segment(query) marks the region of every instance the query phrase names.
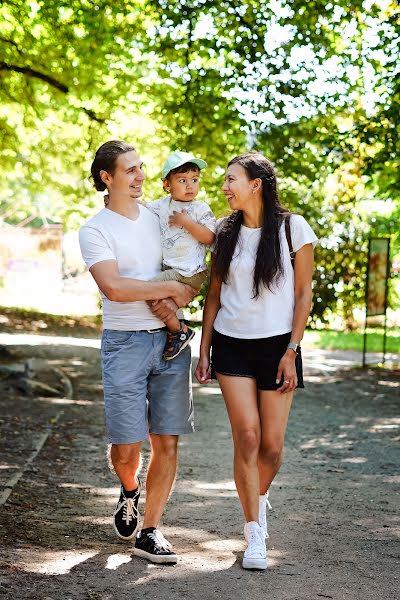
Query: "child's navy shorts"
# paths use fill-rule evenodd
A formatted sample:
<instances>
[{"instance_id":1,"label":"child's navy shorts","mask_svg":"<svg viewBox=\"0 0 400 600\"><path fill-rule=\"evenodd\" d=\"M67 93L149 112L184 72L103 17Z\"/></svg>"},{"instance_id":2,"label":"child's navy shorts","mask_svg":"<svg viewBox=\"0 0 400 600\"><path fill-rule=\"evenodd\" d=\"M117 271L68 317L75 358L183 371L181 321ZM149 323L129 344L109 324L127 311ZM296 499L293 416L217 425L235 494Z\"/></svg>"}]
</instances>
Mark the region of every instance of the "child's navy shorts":
<instances>
[{"instance_id":1,"label":"child's navy shorts","mask_svg":"<svg viewBox=\"0 0 400 600\"><path fill-rule=\"evenodd\" d=\"M279 384L275 384L279 362L286 351L291 336L291 332L267 338L251 339L245 339L235 338L221 334L214 329L212 339L211 372L212 378L216 379L216 373L233 376L250 377L256 379L258 389L276 391L283 383L283 375ZM295 364L298 382L297 388L304 388L301 351L295 358Z\"/></svg>"}]
</instances>

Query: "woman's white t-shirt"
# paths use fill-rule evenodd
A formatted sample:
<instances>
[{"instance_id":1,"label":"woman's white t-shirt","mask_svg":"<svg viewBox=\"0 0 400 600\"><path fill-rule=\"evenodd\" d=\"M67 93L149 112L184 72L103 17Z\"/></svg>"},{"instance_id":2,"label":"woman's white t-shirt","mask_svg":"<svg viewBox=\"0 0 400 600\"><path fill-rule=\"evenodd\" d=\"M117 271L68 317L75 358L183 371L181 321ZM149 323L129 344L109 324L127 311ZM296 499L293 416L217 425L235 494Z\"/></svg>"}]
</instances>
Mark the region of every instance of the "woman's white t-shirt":
<instances>
[{"instance_id":1,"label":"woman's white t-shirt","mask_svg":"<svg viewBox=\"0 0 400 600\"><path fill-rule=\"evenodd\" d=\"M251 339L270 337L287 333L291 331L294 311L294 274L290 259L289 249L285 233L285 226L283 221L280 230L280 237L284 274L273 286L271 290L261 284L258 298L253 298L254 270L257 250L262 228L254 229L242 225L236 247L231 262L226 285L222 283L220 296L221 304L214 323L214 327L219 333L236 338ZM311 243L315 247L318 240L312 229L301 215L290 215L290 227L293 249L296 253L303 245Z\"/></svg>"}]
</instances>

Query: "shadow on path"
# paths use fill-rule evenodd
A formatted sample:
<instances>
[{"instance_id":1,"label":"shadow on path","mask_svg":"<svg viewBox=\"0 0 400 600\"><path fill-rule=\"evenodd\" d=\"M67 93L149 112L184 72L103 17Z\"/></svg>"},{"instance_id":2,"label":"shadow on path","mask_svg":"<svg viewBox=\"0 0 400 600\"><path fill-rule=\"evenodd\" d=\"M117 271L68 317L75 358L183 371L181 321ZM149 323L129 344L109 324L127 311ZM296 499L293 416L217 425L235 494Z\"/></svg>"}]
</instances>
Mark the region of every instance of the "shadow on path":
<instances>
[{"instance_id":1,"label":"shadow on path","mask_svg":"<svg viewBox=\"0 0 400 600\"><path fill-rule=\"evenodd\" d=\"M3 459L1 474L3 484L21 466L44 429L50 427L47 440L1 509L1 537L2 541L0 587L1 597L37 600L103 600L125 598L191 598L195 600L217 598L300 600L327 598L359 600L385 600L396 597L398 586L395 564L398 545L399 451L399 372L395 370L325 369L309 364L306 389L297 393L288 428L285 462L271 490L269 566L267 573L247 572L241 568L243 520L231 473L232 453L229 427L222 398L216 384L206 387L194 386L197 433L181 438L179 476L164 518L163 530L182 558L177 566L156 566L131 556L130 546L116 542L109 520L118 494L118 484L106 465L100 373L97 349L75 346L67 351L19 346L20 355L29 356L32 351L47 356L68 374L74 386L74 399L28 398L18 394L2 398L1 447ZM144 459L148 458L148 447L144 447Z\"/></svg>"}]
</instances>

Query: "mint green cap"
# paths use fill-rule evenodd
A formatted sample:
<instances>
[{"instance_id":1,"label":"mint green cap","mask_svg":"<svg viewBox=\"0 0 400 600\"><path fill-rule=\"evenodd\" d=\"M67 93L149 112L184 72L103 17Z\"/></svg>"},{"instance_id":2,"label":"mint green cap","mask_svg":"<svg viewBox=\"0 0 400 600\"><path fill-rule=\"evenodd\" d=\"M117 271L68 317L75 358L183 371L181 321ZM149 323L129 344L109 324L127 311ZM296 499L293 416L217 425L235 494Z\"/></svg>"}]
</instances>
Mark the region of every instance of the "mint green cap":
<instances>
[{"instance_id":1,"label":"mint green cap","mask_svg":"<svg viewBox=\"0 0 400 600\"><path fill-rule=\"evenodd\" d=\"M165 179L167 177L171 170L181 166L186 163L190 162L196 164L200 170L207 167L207 163L203 159L197 158L191 153L176 150L171 154L168 157L163 167L162 172L162 179Z\"/></svg>"}]
</instances>

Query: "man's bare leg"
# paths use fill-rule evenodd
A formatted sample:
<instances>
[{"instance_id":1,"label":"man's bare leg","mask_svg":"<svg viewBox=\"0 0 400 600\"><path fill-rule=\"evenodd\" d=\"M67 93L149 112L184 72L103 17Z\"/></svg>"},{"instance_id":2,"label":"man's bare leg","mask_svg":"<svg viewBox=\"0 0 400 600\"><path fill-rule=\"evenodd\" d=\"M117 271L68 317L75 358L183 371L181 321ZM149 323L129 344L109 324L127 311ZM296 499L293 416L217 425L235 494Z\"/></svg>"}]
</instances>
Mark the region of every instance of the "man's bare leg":
<instances>
[{"instance_id":1,"label":"man's bare leg","mask_svg":"<svg viewBox=\"0 0 400 600\"><path fill-rule=\"evenodd\" d=\"M141 461L140 452L141 442L129 444L112 444L110 454L112 464L116 474L120 480L123 486L126 491L132 491L138 487L137 473L140 467Z\"/></svg>"},{"instance_id":2,"label":"man's bare leg","mask_svg":"<svg viewBox=\"0 0 400 600\"><path fill-rule=\"evenodd\" d=\"M136 443L112 445L110 452L111 461L115 472L121 481L122 487L118 501L114 511L113 520L114 528L115 532L120 539L127 541L134 539L138 526L139 515L138 508L140 489L137 473L140 467L140 452L141 442Z\"/></svg>"},{"instance_id":3,"label":"man's bare leg","mask_svg":"<svg viewBox=\"0 0 400 600\"><path fill-rule=\"evenodd\" d=\"M175 480L177 465L177 455L178 441L179 437L175 435L162 435L150 434L151 452L151 458L147 473L146 484L146 505L143 525L143 529L150 527L158 527L162 515Z\"/></svg>"}]
</instances>

